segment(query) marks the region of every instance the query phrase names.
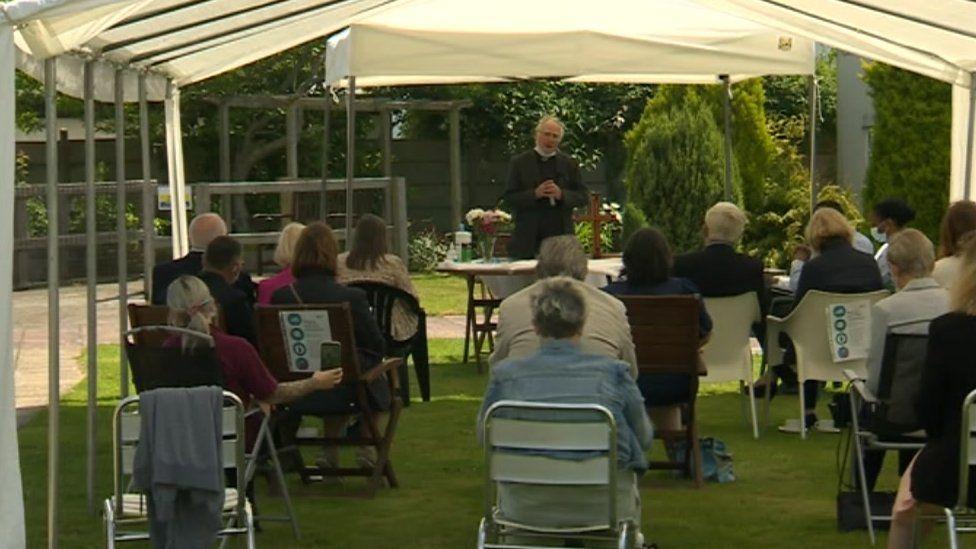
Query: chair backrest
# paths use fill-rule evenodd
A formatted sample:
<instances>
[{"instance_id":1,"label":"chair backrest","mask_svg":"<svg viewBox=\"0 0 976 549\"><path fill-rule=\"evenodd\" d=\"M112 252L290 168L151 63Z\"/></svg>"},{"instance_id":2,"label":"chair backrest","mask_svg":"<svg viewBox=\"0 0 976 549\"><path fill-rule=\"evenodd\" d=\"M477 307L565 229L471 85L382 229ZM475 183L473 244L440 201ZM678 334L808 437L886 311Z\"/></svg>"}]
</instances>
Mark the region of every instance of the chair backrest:
<instances>
[{"instance_id":1,"label":"chair backrest","mask_svg":"<svg viewBox=\"0 0 976 549\"><path fill-rule=\"evenodd\" d=\"M960 448L958 494L956 508L970 508L969 493L969 481L972 467L976 467L976 389L967 395L962 404L961 409Z\"/></svg>"},{"instance_id":2,"label":"chair backrest","mask_svg":"<svg viewBox=\"0 0 976 549\"><path fill-rule=\"evenodd\" d=\"M593 518L594 523L577 526L591 528L611 528L617 525L616 493L617 479L617 429L613 415L607 408L594 404L567 404L514 401L499 401L489 407L484 418L486 473L487 483L485 508L486 515L492 515L497 497L497 483L576 487L605 486L608 494L607 515ZM556 452L565 458L554 458L546 454ZM534 525L519 523L521 527L532 529ZM541 530L552 530L548 527L537 526Z\"/></svg>"},{"instance_id":3,"label":"chair backrest","mask_svg":"<svg viewBox=\"0 0 976 549\"><path fill-rule=\"evenodd\" d=\"M804 380L844 381L843 370L850 369L862 377L866 377L866 358L856 359L835 363L832 358L830 347L827 319L827 307L836 304L852 305L867 302L869 306L889 295L887 289L865 293L834 293L810 290L786 319L784 323L796 350L798 375ZM869 338L870 326L866 326L867 333Z\"/></svg>"},{"instance_id":4,"label":"chair backrest","mask_svg":"<svg viewBox=\"0 0 976 549\"><path fill-rule=\"evenodd\" d=\"M135 395L122 400L116 407L113 418L113 448L115 512L118 517L123 517L123 495L129 485L133 473L136 450L141 436L141 419L139 413L140 395ZM224 469L236 469L238 499L235 506L235 513L242 517L245 503L244 469L245 447L244 408L242 401L234 394L225 390L223 396L221 459Z\"/></svg>"},{"instance_id":5,"label":"chair backrest","mask_svg":"<svg viewBox=\"0 0 976 549\"><path fill-rule=\"evenodd\" d=\"M915 404L918 396L927 352L928 338L927 333L901 333L889 331L885 338L877 397L882 403L875 417L875 429L890 433L908 433L922 428L916 413ZM915 324L927 326L930 321L926 320Z\"/></svg>"},{"instance_id":6,"label":"chair backrest","mask_svg":"<svg viewBox=\"0 0 976 549\"><path fill-rule=\"evenodd\" d=\"M700 306L697 298L689 295L683 296L619 296L625 306L635 347L638 368L641 373L676 373L696 376L700 343Z\"/></svg>"},{"instance_id":7,"label":"chair backrest","mask_svg":"<svg viewBox=\"0 0 976 549\"><path fill-rule=\"evenodd\" d=\"M309 377L308 373L294 372L289 369L287 352L280 322L280 313L291 311L324 311L328 313L332 339L340 343L344 384L358 382L361 376L349 303L302 305L257 305L255 312L255 322L257 330L258 349L262 359L270 372L278 381L292 381ZM318 370L320 365L313 365L314 370Z\"/></svg>"},{"instance_id":8,"label":"chair backrest","mask_svg":"<svg viewBox=\"0 0 976 549\"><path fill-rule=\"evenodd\" d=\"M393 311L395 303L400 302L419 319L421 319L421 308L417 298L402 289L379 282L360 281L347 283L348 286L361 289L366 292L368 301L379 328L385 339L388 347L393 348L398 347L400 343L393 336Z\"/></svg>"},{"instance_id":9,"label":"chair backrest","mask_svg":"<svg viewBox=\"0 0 976 549\"><path fill-rule=\"evenodd\" d=\"M192 330L168 326L143 326L126 332L125 349L134 385L139 393L149 390L165 387L190 387L206 385L223 386L223 374L221 365L216 355L212 337ZM179 346L164 347L162 343L175 335L186 335L190 337L199 338L202 344L186 350ZM152 343L139 343L148 340ZM146 335L152 334L151 338Z\"/></svg>"},{"instance_id":10,"label":"chair backrest","mask_svg":"<svg viewBox=\"0 0 976 549\"><path fill-rule=\"evenodd\" d=\"M138 304L130 303L127 307L130 325L133 328L152 326L163 326L168 325L169 308L165 305ZM162 332L144 331L134 336L135 343L139 345L148 345L161 346L170 335ZM222 310L218 309L218 313L213 324L225 332L226 324Z\"/></svg>"},{"instance_id":11,"label":"chair backrest","mask_svg":"<svg viewBox=\"0 0 976 549\"><path fill-rule=\"evenodd\" d=\"M703 381L711 382L747 380L752 378L752 366L750 338L752 324L760 320L760 310L758 297L755 291L728 297L711 297L703 298L704 305L712 320L713 328L709 339L702 349L702 357L709 373Z\"/></svg>"}]
</instances>

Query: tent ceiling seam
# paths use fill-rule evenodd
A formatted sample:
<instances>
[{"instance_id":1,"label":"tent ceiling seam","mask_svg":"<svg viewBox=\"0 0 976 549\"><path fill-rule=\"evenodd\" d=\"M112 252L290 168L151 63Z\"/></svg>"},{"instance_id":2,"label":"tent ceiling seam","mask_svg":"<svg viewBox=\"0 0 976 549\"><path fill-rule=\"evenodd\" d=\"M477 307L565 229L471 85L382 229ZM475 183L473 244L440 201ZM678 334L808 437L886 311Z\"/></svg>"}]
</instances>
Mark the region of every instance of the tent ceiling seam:
<instances>
[{"instance_id":1,"label":"tent ceiling seam","mask_svg":"<svg viewBox=\"0 0 976 549\"><path fill-rule=\"evenodd\" d=\"M938 28L938 29L963 36L967 38L976 38L976 33L968 32L964 30L948 26L933 20L921 19L905 14L869 4L856 0L838 0L843 3L876 12L880 12L886 15L915 23L920 25Z\"/></svg>"}]
</instances>

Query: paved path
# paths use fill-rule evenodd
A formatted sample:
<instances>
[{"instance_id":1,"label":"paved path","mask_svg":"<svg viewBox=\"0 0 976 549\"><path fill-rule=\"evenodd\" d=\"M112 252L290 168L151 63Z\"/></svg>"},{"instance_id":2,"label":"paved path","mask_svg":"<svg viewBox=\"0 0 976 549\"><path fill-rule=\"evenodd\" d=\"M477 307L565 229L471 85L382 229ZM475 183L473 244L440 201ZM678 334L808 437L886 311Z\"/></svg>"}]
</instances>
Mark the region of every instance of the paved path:
<instances>
[{"instance_id":1,"label":"paved path","mask_svg":"<svg viewBox=\"0 0 976 549\"><path fill-rule=\"evenodd\" d=\"M46 288L15 292L13 297L15 388L15 400L19 425L34 411L48 404L48 309ZM68 286L61 288L60 294L60 389L63 395L84 378L84 370L81 359L87 343L86 286ZM97 335L99 343L118 343L118 306L116 300L98 304L98 320ZM464 336L464 316L428 317L428 338L458 338ZM117 296L117 284L98 285L98 299ZM135 281L130 284L130 293L142 288L142 281Z\"/></svg>"}]
</instances>

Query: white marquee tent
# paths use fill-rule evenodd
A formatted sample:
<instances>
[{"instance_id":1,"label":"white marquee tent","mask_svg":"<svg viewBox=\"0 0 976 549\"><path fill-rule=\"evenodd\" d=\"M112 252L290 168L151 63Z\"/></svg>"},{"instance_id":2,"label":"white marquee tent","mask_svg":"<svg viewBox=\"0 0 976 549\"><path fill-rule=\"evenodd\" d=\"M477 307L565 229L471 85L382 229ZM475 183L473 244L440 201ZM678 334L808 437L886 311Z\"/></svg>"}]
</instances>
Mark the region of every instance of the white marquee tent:
<instances>
[{"instance_id":1,"label":"white marquee tent","mask_svg":"<svg viewBox=\"0 0 976 549\"><path fill-rule=\"evenodd\" d=\"M4 534L0 546L23 547L24 525L13 407L12 319L11 314L15 67L47 78L49 107L54 107L54 82L60 91L92 101L165 101L167 117L167 159L175 206L174 254L186 249L185 211L180 211L183 180L179 111L179 88L333 33L372 15L395 17L394 9L422 9L425 0L13 0L0 4L0 218L0 387L0 523ZM778 35L799 35L951 82L961 90L971 89L976 37L964 30L975 28L976 6L961 0L942 0L922 6L908 0L704 0L664 2L655 3L694 11L704 4L739 17L720 17L714 12L697 12L717 24L734 19L740 32L749 27L743 18L778 30L774 56L802 50L803 39L781 42ZM570 14L592 22L562 29L571 40L559 40L558 33L534 40L536 56L523 72L491 65L460 75L459 81L536 76L579 77L590 80L641 81L652 72L664 80L663 63L679 54L681 42L663 32L657 42L641 29L667 29L669 21L661 12L647 13L635 1L607 0L600 2L561 2L548 16L568 11L567 6L591 7L610 16L594 17L592 11ZM702 64L697 70L710 81L719 73L738 78L770 72L770 63L733 65L732 59L744 59L751 37L741 34L683 39L698 59L726 57L726 67ZM49 284L52 387L50 443L57 452L57 285ZM499 2L453 0L450 7L477 13L497 33ZM57 466L49 467L49 546L57 547ZM628 65L605 58L608 48L621 49L625 43L641 43L659 54L658 60L635 52ZM953 134L954 175L972 147L960 146L959 134L971 141L972 123ZM390 73L365 76L426 76L451 81L428 66L410 65L410 74ZM371 59L353 38L347 59L352 68ZM485 45L477 41L479 18L470 18L464 30L471 42L461 52ZM667 65L673 81L694 81L682 65ZM547 69L538 57L573 62L566 70ZM49 170L49 199L56 205L57 170ZM511 6L510 23L526 19L518 16L533 3ZM56 165L56 143L48 137L48 165ZM969 93L953 103L964 108L971 122ZM48 117L48 136L56 132L54 117ZM424 50L416 36L408 39L414 49ZM49 265L57 271L57 254L50 254ZM57 247L57 231L51 231L48 242ZM613 68L598 68L596 58ZM734 53L722 53L726 44ZM89 179L94 180L93 162Z\"/></svg>"},{"instance_id":2,"label":"white marquee tent","mask_svg":"<svg viewBox=\"0 0 976 549\"><path fill-rule=\"evenodd\" d=\"M685 0L617 0L599 3L588 0L495 0L491 2L459 2L455 0L415 0L363 16L328 41L326 83L343 85L347 76L356 76L356 86L485 82L532 78L557 78L573 81L605 82L719 84L719 75L729 75L733 82L760 74L812 74L814 66L814 42Z\"/></svg>"}]
</instances>

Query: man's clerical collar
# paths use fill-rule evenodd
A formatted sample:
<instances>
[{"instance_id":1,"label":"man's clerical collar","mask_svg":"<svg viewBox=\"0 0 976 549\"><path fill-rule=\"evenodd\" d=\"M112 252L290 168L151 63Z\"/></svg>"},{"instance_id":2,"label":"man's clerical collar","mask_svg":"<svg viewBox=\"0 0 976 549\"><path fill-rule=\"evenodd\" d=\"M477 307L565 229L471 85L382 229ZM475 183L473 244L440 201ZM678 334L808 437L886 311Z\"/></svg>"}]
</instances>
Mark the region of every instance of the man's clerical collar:
<instances>
[{"instance_id":1,"label":"man's clerical collar","mask_svg":"<svg viewBox=\"0 0 976 549\"><path fill-rule=\"evenodd\" d=\"M535 146L534 149L537 154L544 160L548 160L548 159L553 157L557 154L557 150L548 153L543 151L539 146Z\"/></svg>"}]
</instances>

